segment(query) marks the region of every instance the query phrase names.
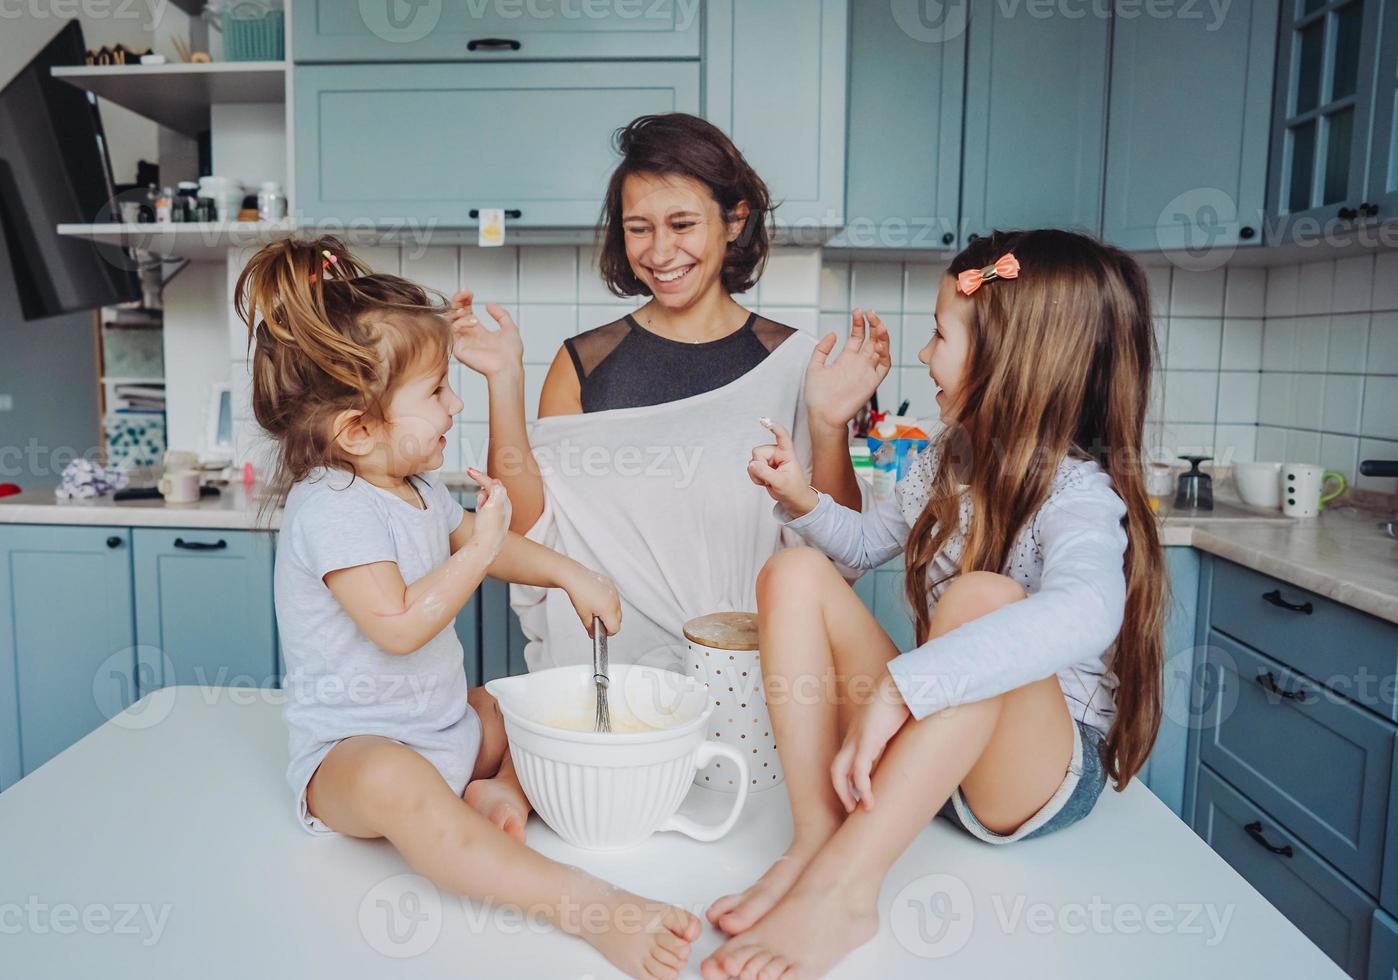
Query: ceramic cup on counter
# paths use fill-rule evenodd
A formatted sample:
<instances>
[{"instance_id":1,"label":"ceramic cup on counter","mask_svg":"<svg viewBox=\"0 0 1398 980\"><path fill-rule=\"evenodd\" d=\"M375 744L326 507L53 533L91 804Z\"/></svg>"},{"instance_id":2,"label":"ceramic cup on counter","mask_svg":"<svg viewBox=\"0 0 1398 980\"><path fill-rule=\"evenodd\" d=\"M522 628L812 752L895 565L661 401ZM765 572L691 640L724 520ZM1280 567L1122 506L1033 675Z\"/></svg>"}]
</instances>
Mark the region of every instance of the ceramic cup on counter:
<instances>
[{"instance_id":1,"label":"ceramic cup on counter","mask_svg":"<svg viewBox=\"0 0 1398 980\"><path fill-rule=\"evenodd\" d=\"M190 469L174 470L167 470L157 482L157 488L167 504L188 504L198 502L200 498L201 475L199 471Z\"/></svg>"},{"instance_id":2,"label":"ceramic cup on counter","mask_svg":"<svg viewBox=\"0 0 1398 980\"><path fill-rule=\"evenodd\" d=\"M1233 477L1239 495L1244 503L1254 507L1275 509L1281 507L1281 487L1280 476L1283 463L1277 462L1240 462L1233 464Z\"/></svg>"},{"instance_id":3,"label":"ceramic cup on counter","mask_svg":"<svg viewBox=\"0 0 1398 980\"><path fill-rule=\"evenodd\" d=\"M747 762L737 750L708 739L715 708L706 685L689 676L648 666L611 664L609 702L612 730L606 733L594 731L596 690L591 663L550 669L488 681L486 690L499 701L510 746L511 758L526 796L544 821L568 843L587 849L612 850L635 846L657 832L676 831L701 841L713 841L727 834L736 823L747 798ZM693 783L695 771L717 760L743 777L724 818L707 824L677 812Z\"/></svg>"},{"instance_id":4,"label":"ceramic cup on counter","mask_svg":"<svg viewBox=\"0 0 1398 980\"><path fill-rule=\"evenodd\" d=\"M685 666L691 676L708 685L714 713L710 721L710 735L741 752L750 767L749 784L754 792L782 784L783 773L773 732L762 680L756 614L747 612L722 612L691 619L683 626L687 647ZM700 770L695 779L695 784L724 792L737 792L742 788L739 774L719 760Z\"/></svg>"},{"instance_id":5,"label":"ceramic cup on counter","mask_svg":"<svg viewBox=\"0 0 1398 980\"><path fill-rule=\"evenodd\" d=\"M1326 470L1319 465L1298 463L1284 463L1281 468L1280 482L1282 511L1287 517L1308 518L1317 516L1327 503L1342 494L1348 485L1343 474ZM1334 488L1326 492L1327 484L1334 484Z\"/></svg>"}]
</instances>

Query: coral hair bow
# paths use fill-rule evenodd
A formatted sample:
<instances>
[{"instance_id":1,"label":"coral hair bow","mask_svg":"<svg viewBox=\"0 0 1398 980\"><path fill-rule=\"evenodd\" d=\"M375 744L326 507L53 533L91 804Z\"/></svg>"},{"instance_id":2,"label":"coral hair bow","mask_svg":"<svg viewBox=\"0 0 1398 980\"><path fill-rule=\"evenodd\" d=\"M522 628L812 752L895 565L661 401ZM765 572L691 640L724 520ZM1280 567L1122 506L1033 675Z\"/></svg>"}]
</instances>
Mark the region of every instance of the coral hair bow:
<instances>
[{"instance_id":1,"label":"coral hair bow","mask_svg":"<svg viewBox=\"0 0 1398 980\"><path fill-rule=\"evenodd\" d=\"M1019 276L1020 265L1012 253L1007 253L992 265L983 268L966 270L957 275L957 290L967 296L971 295L985 282L995 279L1011 279Z\"/></svg>"}]
</instances>

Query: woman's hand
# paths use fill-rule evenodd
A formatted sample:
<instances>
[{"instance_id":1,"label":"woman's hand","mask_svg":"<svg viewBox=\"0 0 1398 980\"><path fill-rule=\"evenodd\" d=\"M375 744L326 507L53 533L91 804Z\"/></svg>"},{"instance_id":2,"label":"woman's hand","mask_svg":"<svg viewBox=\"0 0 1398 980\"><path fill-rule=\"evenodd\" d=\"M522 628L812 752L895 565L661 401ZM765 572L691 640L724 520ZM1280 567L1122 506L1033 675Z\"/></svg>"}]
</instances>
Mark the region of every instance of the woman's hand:
<instances>
[{"instance_id":1,"label":"woman's hand","mask_svg":"<svg viewBox=\"0 0 1398 980\"><path fill-rule=\"evenodd\" d=\"M836 343L836 334L832 332L822 338L812 356L806 375L804 395L812 424L842 429L869 400L891 369L890 336L880 319L873 311L866 314L857 308L852 312L850 332L845 346L833 361L827 361Z\"/></svg>"},{"instance_id":2,"label":"woman's hand","mask_svg":"<svg viewBox=\"0 0 1398 980\"><path fill-rule=\"evenodd\" d=\"M487 564L493 563L500 553L507 538L512 514L512 507L505 484L475 469L467 469L468 475L480 485L471 537L468 543L480 549L488 558Z\"/></svg>"},{"instance_id":3,"label":"woman's hand","mask_svg":"<svg viewBox=\"0 0 1398 980\"><path fill-rule=\"evenodd\" d=\"M804 516L816 507L820 497L810 486L807 476L799 461L789 432L783 427L764 418L761 423L772 432L777 444L754 447L747 469L748 474L753 483L766 489L769 495L794 517Z\"/></svg>"},{"instance_id":4,"label":"woman's hand","mask_svg":"<svg viewBox=\"0 0 1398 980\"><path fill-rule=\"evenodd\" d=\"M858 804L871 811L874 805L871 779L873 771L889 742L911 716L909 710L891 677L885 675L876 687L872 699L855 712L842 746L831 764L831 778L836 792L848 813L852 813Z\"/></svg>"},{"instance_id":5,"label":"woman's hand","mask_svg":"<svg viewBox=\"0 0 1398 980\"><path fill-rule=\"evenodd\" d=\"M575 562L570 562L571 567L561 584L567 593L589 636L593 635L594 620L600 617L607 635L614 635L619 631L622 616L619 593L611 579L604 575Z\"/></svg>"},{"instance_id":6,"label":"woman's hand","mask_svg":"<svg viewBox=\"0 0 1398 980\"><path fill-rule=\"evenodd\" d=\"M479 321L472 308L473 292L463 291L453 296L453 310L449 316L453 334L452 354L463 364L489 379L509 370L523 370L523 343L519 330L506 309L498 304L489 304L486 309L499 326L499 330L491 330Z\"/></svg>"}]
</instances>

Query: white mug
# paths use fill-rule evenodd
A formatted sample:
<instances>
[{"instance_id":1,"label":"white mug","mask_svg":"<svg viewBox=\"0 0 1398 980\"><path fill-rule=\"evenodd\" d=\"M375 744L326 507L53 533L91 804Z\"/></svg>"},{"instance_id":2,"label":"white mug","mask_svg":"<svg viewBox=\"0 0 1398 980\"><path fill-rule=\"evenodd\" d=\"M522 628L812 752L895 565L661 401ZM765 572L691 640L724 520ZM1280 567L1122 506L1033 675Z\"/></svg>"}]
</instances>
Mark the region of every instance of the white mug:
<instances>
[{"instance_id":1,"label":"white mug","mask_svg":"<svg viewBox=\"0 0 1398 980\"><path fill-rule=\"evenodd\" d=\"M1313 464L1286 463L1281 466L1280 481L1282 511L1286 516L1300 518L1316 517L1328 502L1343 493L1347 485L1345 477L1341 474ZM1326 493L1325 486L1333 481L1339 485Z\"/></svg>"},{"instance_id":2,"label":"white mug","mask_svg":"<svg viewBox=\"0 0 1398 980\"><path fill-rule=\"evenodd\" d=\"M719 613L691 620L683 627L688 647L684 665L690 676L708 685L713 711L706 735L738 750L747 761L749 790L759 791L780 785L784 778L765 695L756 640L756 616L752 613ZM718 761L698 771L694 784L723 792L739 791L738 774ZM725 634L729 636L727 643L715 638Z\"/></svg>"},{"instance_id":3,"label":"white mug","mask_svg":"<svg viewBox=\"0 0 1398 980\"><path fill-rule=\"evenodd\" d=\"M197 502L200 498L200 472L193 470L166 471L158 482L157 487L167 504L185 504Z\"/></svg>"}]
</instances>

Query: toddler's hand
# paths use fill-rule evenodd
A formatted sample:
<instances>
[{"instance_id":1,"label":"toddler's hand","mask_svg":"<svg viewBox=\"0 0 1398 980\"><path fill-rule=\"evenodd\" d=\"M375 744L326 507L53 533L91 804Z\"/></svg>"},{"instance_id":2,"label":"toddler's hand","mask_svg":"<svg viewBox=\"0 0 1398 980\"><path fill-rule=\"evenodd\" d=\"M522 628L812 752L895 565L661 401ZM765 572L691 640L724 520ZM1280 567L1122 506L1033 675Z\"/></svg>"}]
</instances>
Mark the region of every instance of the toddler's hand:
<instances>
[{"instance_id":1,"label":"toddler's hand","mask_svg":"<svg viewBox=\"0 0 1398 980\"><path fill-rule=\"evenodd\" d=\"M453 354L464 365L489 378L503 371L522 365L523 351L522 336L507 310L497 304L489 304L486 309L499 326L499 330L490 330L478 320L473 309L473 292L463 291L453 296L453 310L449 316L453 334Z\"/></svg>"},{"instance_id":2,"label":"toddler's hand","mask_svg":"<svg viewBox=\"0 0 1398 980\"><path fill-rule=\"evenodd\" d=\"M493 563L498 556L507 538L511 519L512 508L507 489L504 484L475 469L467 469L468 473L480 486L477 496L477 504L471 539L488 557L488 563Z\"/></svg>"},{"instance_id":3,"label":"toddler's hand","mask_svg":"<svg viewBox=\"0 0 1398 980\"><path fill-rule=\"evenodd\" d=\"M572 572L563 585L589 636L593 634L594 620L600 617L607 635L615 635L619 630L622 616L619 594L612 580L606 576L576 563Z\"/></svg>"},{"instance_id":4,"label":"toddler's hand","mask_svg":"<svg viewBox=\"0 0 1398 980\"><path fill-rule=\"evenodd\" d=\"M810 488L807 477L798 460L790 434L784 427L763 418L762 423L772 432L777 444L759 446L754 449L746 470L752 482L766 489L770 496L794 517L802 516L814 509L819 500L818 495Z\"/></svg>"}]
</instances>

